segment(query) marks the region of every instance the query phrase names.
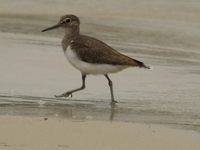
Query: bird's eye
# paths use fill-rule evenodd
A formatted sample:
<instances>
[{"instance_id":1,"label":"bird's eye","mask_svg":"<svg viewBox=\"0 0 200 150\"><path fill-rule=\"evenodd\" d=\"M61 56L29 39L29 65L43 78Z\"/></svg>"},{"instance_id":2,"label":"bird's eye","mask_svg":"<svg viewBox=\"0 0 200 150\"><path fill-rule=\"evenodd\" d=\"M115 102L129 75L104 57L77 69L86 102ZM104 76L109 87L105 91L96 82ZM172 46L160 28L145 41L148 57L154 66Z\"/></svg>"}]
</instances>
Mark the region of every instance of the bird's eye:
<instances>
[{"instance_id":1,"label":"bird's eye","mask_svg":"<svg viewBox=\"0 0 200 150\"><path fill-rule=\"evenodd\" d=\"M69 19L68 17L65 21L66 23L70 23L71 21L70 17Z\"/></svg>"}]
</instances>

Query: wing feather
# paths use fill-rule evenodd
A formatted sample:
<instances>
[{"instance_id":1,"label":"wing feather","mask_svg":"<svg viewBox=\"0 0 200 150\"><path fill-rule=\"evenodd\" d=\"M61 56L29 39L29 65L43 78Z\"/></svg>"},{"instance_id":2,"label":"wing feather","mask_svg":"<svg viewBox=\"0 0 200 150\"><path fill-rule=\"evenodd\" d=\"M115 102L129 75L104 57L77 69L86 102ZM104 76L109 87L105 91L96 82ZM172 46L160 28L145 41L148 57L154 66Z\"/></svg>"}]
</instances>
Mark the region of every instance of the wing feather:
<instances>
[{"instance_id":1,"label":"wing feather","mask_svg":"<svg viewBox=\"0 0 200 150\"><path fill-rule=\"evenodd\" d=\"M91 37L82 35L77 38L78 39L73 40L73 43L71 43L72 49L75 50L78 55L81 59L82 61L90 63L99 64L103 64L120 65L137 67L150 68L144 64L144 63L129 57L124 55L120 53L101 41Z\"/></svg>"}]
</instances>

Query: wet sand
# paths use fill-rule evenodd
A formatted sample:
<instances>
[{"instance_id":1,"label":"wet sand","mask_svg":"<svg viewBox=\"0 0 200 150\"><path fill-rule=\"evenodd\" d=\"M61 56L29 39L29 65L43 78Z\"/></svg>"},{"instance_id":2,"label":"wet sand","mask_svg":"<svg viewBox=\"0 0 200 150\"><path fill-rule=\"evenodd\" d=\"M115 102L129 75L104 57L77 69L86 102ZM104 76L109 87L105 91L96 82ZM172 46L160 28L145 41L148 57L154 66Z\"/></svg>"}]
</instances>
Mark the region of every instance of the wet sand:
<instances>
[{"instance_id":1,"label":"wet sand","mask_svg":"<svg viewBox=\"0 0 200 150\"><path fill-rule=\"evenodd\" d=\"M106 150L115 149L115 150L130 149L145 150L143 149L154 150L191 150L199 150L200 146L199 139L200 141L200 136L190 132L184 132L153 125L145 125L128 123L116 122L108 123L110 122L88 121L72 121L60 119L46 118L15 117L7 116L0 116L0 149L5 150L9 150L13 149L18 150L36 150L34 149L50 150L61 149L78 150L82 149L83 150L102 150L102 149Z\"/></svg>"},{"instance_id":2,"label":"wet sand","mask_svg":"<svg viewBox=\"0 0 200 150\"><path fill-rule=\"evenodd\" d=\"M1 141L0 146L8 149L17 148L22 149L28 147L33 149L42 147L43 141L46 148L53 147L74 149L82 147L86 149L97 148L101 147L97 141L102 140L105 149L124 148L132 148L134 144L140 149L154 148L158 146L158 149L169 149L165 143L170 143L170 149L199 149L199 145L195 143L199 138L188 135L184 130L174 135L174 131L155 126L153 131L149 127L153 124L165 125L177 129L186 129L190 132L200 133L200 90L200 82L199 78L200 70L200 46L199 42L200 38L198 7L199 3L192 1L186 3L176 0L173 4L166 1L150 3L144 0L145 3L128 1L111 5L111 1L107 1L107 6L97 10L95 6L102 6L105 1L88 3L83 8L80 1L66 5L53 2L47 3L43 0L36 2L26 0L22 3L6 1L2 1L0 19L0 110L1 120L5 124L0 127L6 130L0 130L5 141ZM58 22L60 16L67 13L73 13L79 16L81 20L81 33L99 38L121 52L154 67L153 71L136 68L127 69L117 74L111 74L110 77L114 84L115 99L120 103L115 107L110 107L110 94L106 79L102 76L87 76L85 90L74 94L72 98L65 99L61 98L57 99L53 96L80 86L81 82L81 74L68 63L62 51L60 43L63 34L61 29L45 33L39 31ZM86 131L91 132L88 138L93 141L80 141L88 143L85 147L83 143L76 145L77 140L65 136L66 125L73 129L69 131L72 137L86 139ZM24 141L14 138L20 133L10 122L15 122L18 128L25 129L22 135L31 137ZM44 131L49 136L42 141L35 141L41 144L31 144ZM109 140L118 136L123 140L127 137L132 140L126 144L119 146L121 139L115 139L116 142ZM86 129L74 135L73 133L80 124ZM56 130L60 133L56 141L51 143L54 139ZM109 139L99 138L105 133ZM126 127L130 127L134 131L129 133ZM161 145L153 145L160 139ZM11 136L11 131L15 132L15 136ZM34 125L40 126L42 122L41 130ZM112 143L107 148L106 142ZM47 122L42 119L49 118ZM149 133L150 138L144 133ZM26 130L30 130L33 136ZM12 116L22 116L20 117L7 117ZM59 144L58 140L64 141ZM61 129L55 130L57 126ZM158 137L154 132L159 133ZM95 136L92 131L96 131ZM69 143L64 140L68 139Z\"/></svg>"}]
</instances>

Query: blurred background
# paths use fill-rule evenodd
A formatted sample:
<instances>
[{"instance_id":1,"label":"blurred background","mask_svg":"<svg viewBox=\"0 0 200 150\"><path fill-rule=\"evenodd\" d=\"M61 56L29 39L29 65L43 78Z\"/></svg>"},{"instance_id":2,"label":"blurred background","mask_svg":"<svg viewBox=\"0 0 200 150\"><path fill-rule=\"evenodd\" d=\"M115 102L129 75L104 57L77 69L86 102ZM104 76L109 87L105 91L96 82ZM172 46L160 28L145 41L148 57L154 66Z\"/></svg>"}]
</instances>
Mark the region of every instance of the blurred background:
<instances>
[{"instance_id":1,"label":"blurred background","mask_svg":"<svg viewBox=\"0 0 200 150\"><path fill-rule=\"evenodd\" d=\"M200 29L199 31L200 21L199 17L200 11L200 2L197 0L153 0L150 1L146 0L125 0L121 1L109 0L103 0L99 1L93 0L49 0L19 0L15 1L9 0L1 0L0 13L0 23L1 31L31 34L42 34L38 31L53 24L57 23L61 16L67 14L74 14L81 18L82 25L81 23L82 33L89 33L103 39L105 35L106 37L117 38L108 42L112 44L118 43L118 40L124 39L126 42L130 41L139 44L149 44L152 46L162 46L186 50L192 52L200 48ZM119 47L124 50L128 48ZM60 33L56 34L60 36ZM116 41L116 43L112 42Z\"/></svg>"}]
</instances>

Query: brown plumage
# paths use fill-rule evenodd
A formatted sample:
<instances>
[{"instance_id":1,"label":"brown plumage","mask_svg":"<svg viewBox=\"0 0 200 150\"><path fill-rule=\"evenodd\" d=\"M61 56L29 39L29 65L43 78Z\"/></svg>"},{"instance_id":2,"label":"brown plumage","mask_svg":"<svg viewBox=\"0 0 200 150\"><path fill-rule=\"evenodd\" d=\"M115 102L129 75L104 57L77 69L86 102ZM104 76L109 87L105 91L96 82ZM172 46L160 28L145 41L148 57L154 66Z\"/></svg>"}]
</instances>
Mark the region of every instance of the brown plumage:
<instances>
[{"instance_id":1,"label":"brown plumage","mask_svg":"<svg viewBox=\"0 0 200 150\"><path fill-rule=\"evenodd\" d=\"M106 64L128 66L136 67L140 67L149 69L150 68L143 63L137 60L131 58L127 56L122 54L115 50L114 49L103 42L99 40L88 36L82 35L81 35L76 38L75 38L71 44L73 50L76 51L77 55L81 58L82 61L95 64Z\"/></svg>"}]
</instances>

